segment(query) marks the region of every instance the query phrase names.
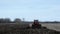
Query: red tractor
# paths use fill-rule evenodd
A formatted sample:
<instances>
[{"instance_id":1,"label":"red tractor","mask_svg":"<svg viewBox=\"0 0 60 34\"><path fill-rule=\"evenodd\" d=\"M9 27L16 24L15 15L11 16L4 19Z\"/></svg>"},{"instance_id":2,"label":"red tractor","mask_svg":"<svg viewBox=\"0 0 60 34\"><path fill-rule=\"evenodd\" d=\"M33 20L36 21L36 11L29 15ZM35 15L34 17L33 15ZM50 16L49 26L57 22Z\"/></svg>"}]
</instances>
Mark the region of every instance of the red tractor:
<instances>
[{"instance_id":1,"label":"red tractor","mask_svg":"<svg viewBox=\"0 0 60 34\"><path fill-rule=\"evenodd\" d=\"M40 29L41 29L41 24L39 24L38 20L34 20L33 25L32 23L32 28L35 29L35 28Z\"/></svg>"},{"instance_id":2,"label":"red tractor","mask_svg":"<svg viewBox=\"0 0 60 34\"><path fill-rule=\"evenodd\" d=\"M35 28L40 29L41 29L41 24L39 24L38 20L34 20L33 24L32 25L27 27L27 29L32 28L33 29L37 29Z\"/></svg>"}]
</instances>

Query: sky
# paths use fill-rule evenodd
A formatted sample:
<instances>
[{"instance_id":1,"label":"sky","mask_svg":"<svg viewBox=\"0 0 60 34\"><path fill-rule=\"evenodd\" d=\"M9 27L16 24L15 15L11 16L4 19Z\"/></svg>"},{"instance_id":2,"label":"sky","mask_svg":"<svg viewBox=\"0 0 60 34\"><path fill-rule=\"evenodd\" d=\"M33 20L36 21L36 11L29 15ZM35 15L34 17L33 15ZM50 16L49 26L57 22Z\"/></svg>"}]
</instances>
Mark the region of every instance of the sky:
<instances>
[{"instance_id":1,"label":"sky","mask_svg":"<svg viewBox=\"0 0 60 34\"><path fill-rule=\"evenodd\" d=\"M18 18L22 19L23 21L23 17L26 21L31 21L35 19L42 21L60 21L60 0L0 0L0 18L9 18L13 20L13 19Z\"/></svg>"}]
</instances>

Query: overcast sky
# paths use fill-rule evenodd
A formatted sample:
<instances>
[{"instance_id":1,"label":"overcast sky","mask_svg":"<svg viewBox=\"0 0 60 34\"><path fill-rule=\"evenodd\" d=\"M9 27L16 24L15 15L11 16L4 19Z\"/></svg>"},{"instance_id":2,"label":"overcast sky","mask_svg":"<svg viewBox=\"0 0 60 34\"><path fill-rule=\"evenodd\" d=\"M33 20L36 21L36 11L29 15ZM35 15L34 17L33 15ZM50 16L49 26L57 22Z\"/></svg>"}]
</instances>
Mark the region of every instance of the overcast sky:
<instances>
[{"instance_id":1,"label":"overcast sky","mask_svg":"<svg viewBox=\"0 0 60 34\"><path fill-rule=\"evenodd\" d=\"M35 20L33 19L37 19L41 21L60 21L60 0L0 0L0 18L11 18L12 20L16 18L20 18L21 19L25 18L25 20L30 21Z\"/></svg>"}]
</instances>

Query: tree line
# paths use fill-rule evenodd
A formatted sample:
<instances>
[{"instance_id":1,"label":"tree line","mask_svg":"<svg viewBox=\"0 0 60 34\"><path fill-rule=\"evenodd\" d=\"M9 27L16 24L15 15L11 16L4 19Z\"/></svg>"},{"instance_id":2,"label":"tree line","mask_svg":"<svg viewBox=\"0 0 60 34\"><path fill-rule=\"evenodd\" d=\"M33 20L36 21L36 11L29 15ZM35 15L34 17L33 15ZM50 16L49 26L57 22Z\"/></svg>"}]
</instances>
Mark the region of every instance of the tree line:
<instances>
[{"instance_id":1,"label":"tree line","mask_svg":"<svg viewBox=\"0 0 60 34\"><path fill-rule=\"evenodd\" d=\"M21 19L17 18L13 21L9 18L0 18L0 23L18 23L22 22L27 23L32 23L32 20L31 22L27 21L22 21ZM54 21L50 22L52 21L47 21L43 22L39 21L41 23L60 23L60 21Z\"/></svg>"},{"instance_id":2,"label":"tree line","mask_svg":"<svg viewBox=\"0 0 60 34\"><path fill-rule=\"evenodd\" d=\"M20 24L21 20L22 19L16 18L13 22L11 19L7 18L0 18L0 23L14 23L19 22Z\"/></svg>"}]
</instances>

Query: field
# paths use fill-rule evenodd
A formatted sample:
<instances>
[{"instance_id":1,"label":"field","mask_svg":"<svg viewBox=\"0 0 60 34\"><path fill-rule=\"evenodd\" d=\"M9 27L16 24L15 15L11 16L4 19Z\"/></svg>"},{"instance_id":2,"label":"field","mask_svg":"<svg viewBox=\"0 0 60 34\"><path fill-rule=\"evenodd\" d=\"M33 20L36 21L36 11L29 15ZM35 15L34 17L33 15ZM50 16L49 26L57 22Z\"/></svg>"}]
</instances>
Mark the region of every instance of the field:
<instances>
[{"instance_id":1,"label":"field","mask_svg":"<svg viewBox=\"0 0 60 34\"><path fill-rule=\"evenodd\" d=\"M24 24L12 23L8 23L2 24L1 22L0 27L0 34L42 34L40 33L46 34L56 34L55 29L56 31L60 31L60 23L55 24L57 23L41 23L41 25L47 27L49 29L20 29L22 28L26 28L24 27L28 26L28 24ZM53 30L48 30L51 29ZM58 33L60 34L60 32ZM54 33L54 32L55 32L55 33Z\"/></svg>"},{"instance_id":2,"label":"field","mask_svg":"<svg viewBox=\"0 0 60 34\"><path fill-rule=\"evenodd\" d=\"M41 22L42 26L48 27L47 28L55 30L60 31L60 23L42 23Z\"/></svg>"},{"instance_id":3,"label":"field","mask_svg":"<svg viewBox=\"0 0 60 34\"><path fill-rule=\"evenodd\" d=\"M57 30L55 31L60 31L60 23L41 23L41 25L46 27L50 29ZM18 25L18 27L21 27L22 26L23 27L27 26L28 24L25 25L23 24L24 25L20 24L12 23L8 24L10 23L6 23L4 24L0 24L0 26L5 25L10 25L11 26ZM20 26L19 26L19 25L20 25Z\"/></svg>"}]
</instances>

